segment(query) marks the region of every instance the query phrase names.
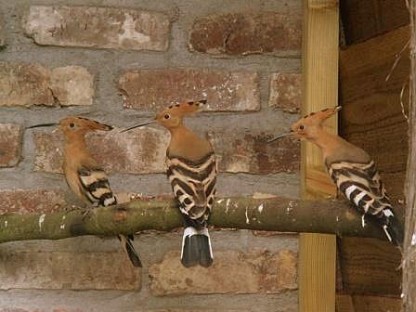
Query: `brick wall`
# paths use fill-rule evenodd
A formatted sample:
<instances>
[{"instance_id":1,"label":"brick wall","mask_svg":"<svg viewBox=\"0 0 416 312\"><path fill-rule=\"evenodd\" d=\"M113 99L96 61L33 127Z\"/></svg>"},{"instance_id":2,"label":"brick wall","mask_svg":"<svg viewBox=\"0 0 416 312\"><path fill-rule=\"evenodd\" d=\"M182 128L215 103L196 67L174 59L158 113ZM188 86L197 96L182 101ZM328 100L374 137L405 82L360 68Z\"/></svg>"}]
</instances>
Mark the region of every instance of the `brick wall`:
<instances>
[{"instance_id":1,"label":"brick wall","mask_svg":"<svg viewBox=\"0 0 416 312\"><path fill-rule=\"evenodd\" d=\"M144 120L172 102L207 98L207 110L186 123L201 134L208 133L221 160L218 192L220 196L250 195L259 192L294 197L298 195L299 145L289 140L266 144L264 138L287 129L299 112L301 19L300 1L225 1L215 0L147 1L37 0L0 1L0 212L58 211L66 201L74 201L62 177L62 136L51 129L24 130L24 126L57 121L67 115L83 115L120 127L125 127ZM214 230L212 234L216 263L209 269L198 268L184 269L178 262L182 231L167 233L143 233L136 236L135 243L144 260L143 270L133 269L120 251L118 241L113 238L83 237L58 241L34 241L0 244L0 312L23 311L27 312L140 311L162 312L169 311L201 312L258 311L297 311L297 236L246 231ZM161 128L149 127L125 134L114 131L89 137L95 155L109 173L111 185L121 199L135 192L147 195L170 194L170 187L164 173L164 155L169 135Z\"/></svg>"}]
</instances>

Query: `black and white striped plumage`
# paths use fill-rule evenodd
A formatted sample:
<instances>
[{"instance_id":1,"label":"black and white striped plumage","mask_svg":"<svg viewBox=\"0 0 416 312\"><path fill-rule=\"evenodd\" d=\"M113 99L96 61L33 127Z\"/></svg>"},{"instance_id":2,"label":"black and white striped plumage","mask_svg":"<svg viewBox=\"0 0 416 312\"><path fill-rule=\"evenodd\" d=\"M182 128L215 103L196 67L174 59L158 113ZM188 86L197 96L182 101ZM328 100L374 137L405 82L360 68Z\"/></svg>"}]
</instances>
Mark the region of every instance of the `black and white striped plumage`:
<instances>
[{"instance_id":1,"label":"black and white striped plumage","mask_svg":"<svg viewBox=\"0 0 416 312\"><path fill-rule=\"evenodd\" d=\"M104 207L117 204L117 200L110 187L106 173L100 168L95 168L89 169L85 167L81 167L78 171L79 179L82 193L93 206L97 207L101 206ZM134 236L130 235L126 236L119 233L118 237L122 244L132 264L137 267L142 267L141 261L132 243Z\"/></svg>"},{"instance_id":2,"label":"black and white striped plumage","mask_svg":"<svg viewBox=\"0 0 416 312\"><path fill-rule=\"evenodd\" d=\"M215 193L215 187L217 171L216 158L215 154L212 152L197 161L193 161L178 157L167 155L167 163L168 169L167 174L175 196L179 203L180 210L184 218L185 228L183 239L181 255L181 260L184 266L188 267L193 266L198 264L206 267L212 264L213 258L211 243L207 227L207 221L210 215Z\"/></svg>"},{"instance_id":3,"label":"black and white striped plumage","mask_svg":"<svg viewBox=\"0 0 416 312\"><path fill-rule=\"evenodd\" d=\"M205 157L200 160L195 162L178 157L167 157L168 177L172 187L175 196L181 204L180 209L182 213L201 224L207 220L209 216L214 198L216 178L216 157L214 153L210 153Z\"/></svg>"},{"instance_id":4,"label":"black and white striped plumage","mask_svg":"<svg viewBox=\"0 0 416 312\"><path fill-rule=\"evenodd\" d=\"M291 131L285 135L293 135L300 139L305 139L319 147L321 149L323 158L329 173L331 177L337 186L338 190L343 193L359 212L363 214L363 220L367 218L379 225L384 231L388 240L395 245L401 245L403 240L403 227L397 216L387 195L374 164L369 155L362 149L354 145L337 135L326 131L323 126L323 122L330 117L336 114L341 109L340 105L332 108L326 108L319 111L310 113L291 125Z\"/></svg>"},{"instance_id":5,"label":"black and white striped plumage","mask_svg":"<svg viewBox=\"0 0 416 312\"><path fill-rule=\"evenodd\" d=\"M181 257L182 264L186 267L197 265L208 267L213 263L213 256L210 238L207 227L207 221L210 215L214 199L217 170L216 165L216 158L211 143L205 138L201 138L183 124L184 117L194 114L205 104L206 100L190 101L172 105L158 113L153 120L127 128L122 131L127 131L156 122L164 127L170 132L171 138L166 152L167 174L175 196L179 204L179 208L183 217L185 230L183 235Z\"/></svg>"},{"instance_id":6,"label":"black and white striped plumage","mask_svg":"<svg viewBox=\"0 0 416 312\"><path fill-rule=\"evenodd\" d=\"M90 168L82 167L78 169L78 173L79 179L81 183L82 188L81 189L83 194L93 206L107 206L116 204L117 202L116 198L110 188L109 182L106 173L100 168Z\"/></svg>"},{"instance_id":7,"label":"black and white striped plumage","mask_svg":"<svg viewBox=\"0 0 416 312\"><path fill-rule=\"evenodd\" d=\"M59 126L63 133L65 138L64 153L64 161L63 168L66 180L70 188L79 198L95 207L103 207L116 204L117 202L116 198L111 190L107 175L90 154L85 139L86 132L97 130L109 131L113 127L82 117L67 117L60 121ZM132 264L137 267L142 266L140 259L132 243L133 235L127 236L119 234L118 237Z\"/></svg>"},{"instance_id":8,"label":"black and white striped plumage","mask_svg":"<svg viewBox=\"0 0 416 312\"><path fill-rule=\"evenodd\" d=\"M183 217L185 229L182 242L181 261L185 267L197 265L208 267L213 263L213 256L210 238L207 227L207 221L210 215L214 199L217 170L216 159L211 143L205 138L200 137L183 124L184 117L191 115L199 110L202 105L206 104L206 100L192 101L171 105L157 114L154 120L168 130L171 136L166 155L166 160L168 169L167 174L175 196L179 203L179 208ZM128 128L132 129L138 126Z\"/></svg>"},{"instance_id":9,"label":"black and white striped plumage","mask_svg":"<svg viewBox=\"0 0 416 312\"><path fill-rule=\"evenodd\" d=\"M389 241L396 245L400 245L403 239L403 235L392 206L381 181L373 160L367 163L362 163L343 161L338 161L327 164L328 171L332 179L336 184L339 191L343 193L350 202L357 208L359 212L363 214L363 218L368 216L380 225L384 231Z\"/></svg>"}]
</instances>

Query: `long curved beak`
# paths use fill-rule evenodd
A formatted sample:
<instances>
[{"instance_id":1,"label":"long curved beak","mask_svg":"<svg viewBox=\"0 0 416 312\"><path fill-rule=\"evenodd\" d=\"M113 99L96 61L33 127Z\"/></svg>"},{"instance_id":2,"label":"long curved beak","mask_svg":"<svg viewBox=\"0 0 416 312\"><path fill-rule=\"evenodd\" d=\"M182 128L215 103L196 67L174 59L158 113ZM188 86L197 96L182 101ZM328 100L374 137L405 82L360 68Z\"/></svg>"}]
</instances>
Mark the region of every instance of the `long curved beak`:
<instances>
[{"instance_id":1,"label":"long curved beak","mask_svg":"<svg viewBox=\"0 0 416 312\"><path fill-rule=\"evenodd\" d=\"M126 132L131 130L137 128L151 124L155 122L156 122L156 120L152 120L150 121L136 125L133 126L122 130L121 129L120 133Z\"/></svg>"},{"instance_id":2,"label":"long curved beak","mask_svg":"<svg viewBox=\"0 0 416 312\"><path fill-rule=\"evenodd\" d=\"M293 132L286 132L288 133L284 133L277 136L267 141L267 143L270 143L274 141L282 138L293 134Z\"/></svg>"},{"instance_id":3,"label":"long curved beak","mask_svg":"<svg viewBox=\"0 0 416 312\"><path fill-rule=\"evenodd\" d=\"M45 123L43 124L34 125L27 127L26 128L26 129L30 129L42 127L48 127L55 126L59 125L56 123Z\"/></svg>"}]
</instances>

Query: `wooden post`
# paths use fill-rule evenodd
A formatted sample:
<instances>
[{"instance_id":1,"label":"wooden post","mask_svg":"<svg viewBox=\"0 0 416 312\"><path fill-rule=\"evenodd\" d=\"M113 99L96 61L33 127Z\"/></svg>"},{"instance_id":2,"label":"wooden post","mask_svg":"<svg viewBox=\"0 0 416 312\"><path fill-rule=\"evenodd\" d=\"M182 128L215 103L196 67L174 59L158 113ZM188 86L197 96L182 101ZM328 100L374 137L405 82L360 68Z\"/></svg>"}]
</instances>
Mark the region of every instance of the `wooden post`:
<instances>
[{"instance_id":1,"label":"wooden post","mask_svg":"<svg viewBox=\"0 0 416 312\"><path fill-rule=\"evenodd\" d=\"M411 36L410 47L411 71L409 87L410 95L409 120L409 151L407 163L407 172L405 188L406 203L405 220L405 234L403 250L403 283L402 287L403 311L408 312L415 311L416 307L416 219L416 191L415 187L416 181L416 56L415 52L416 46L416 1L409 1L409 6L411 21Z\"/></svg>"},{"instance_id":2,"label":"wooden post","mask_svg":"<svg viewBox=\"0 0 416 312\"><path fill-rule=\"evenodd\" d=\"M327 107L332 107L338 104L338 60L339 12L337 0L304 0L303 45L302 51L303 91L302 114L307 114L313 111L317 111ZM299 312L331 312L335 311L336 235L302 233L300 237L299 256ZM337 190L324 170L321 152L317 147L307 143L302 143L301 151L302 155L301 170L301 190L303 198L314 198L334 196ZM329 131L337 132L337 121L335 117L326 122Z\"/></svg>"}]
</instances>

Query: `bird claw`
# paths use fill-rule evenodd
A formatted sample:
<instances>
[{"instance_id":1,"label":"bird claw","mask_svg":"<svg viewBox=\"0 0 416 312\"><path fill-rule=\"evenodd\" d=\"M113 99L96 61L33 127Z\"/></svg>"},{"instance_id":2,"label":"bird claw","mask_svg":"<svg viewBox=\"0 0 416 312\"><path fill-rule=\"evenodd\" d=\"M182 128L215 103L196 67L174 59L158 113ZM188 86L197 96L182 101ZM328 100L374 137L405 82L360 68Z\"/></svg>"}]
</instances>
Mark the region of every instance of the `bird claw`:
<instances>
[{"instance_id":1,"label":"bird claw","mask_svg":"<svg viewBox=\"0 0 416 312\"><path fill-rule=\"evenodd\" d=\"M68 214L75 211L82 211L81 213L81 217L82 221L83 221L90 216L91 212L92 214L93 207L81 207L72 205L71 208L65 208L65 214Z\"/></svg>"},{"instance_id":2,"label":"bird claw","mask_svg":"<svg viewBox=\"0 0 416 312\"><path fill-rule=\"evenodd\" d=\"M83 222L86 219L92 214L93 210L93 208L89 207L88 208L84 208L84 210L81 215L82 217Z\"/></svg>"},{"instance_id":3,"label":"bird claw","mask_svg":"<svg viewBox=\"0 0 416 312\"><path fill-rule=\"evenodd\" d=\"M64 211L67 213L74 212L72 211L84 210L85 208L73 205L69 206L71 207L66 207L65 206Z\"/></svg>"}]
</instances>

